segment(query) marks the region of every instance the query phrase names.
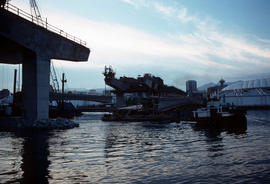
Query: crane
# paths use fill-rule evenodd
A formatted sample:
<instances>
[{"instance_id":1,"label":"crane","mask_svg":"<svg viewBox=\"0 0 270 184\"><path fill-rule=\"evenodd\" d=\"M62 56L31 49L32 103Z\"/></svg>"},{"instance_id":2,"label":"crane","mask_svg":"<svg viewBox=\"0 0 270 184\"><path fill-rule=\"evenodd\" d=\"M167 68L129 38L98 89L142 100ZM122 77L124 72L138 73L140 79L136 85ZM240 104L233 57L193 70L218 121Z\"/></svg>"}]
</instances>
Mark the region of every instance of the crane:
<instances>
[{"instance_id":1,"label":"crane","mask_svg":"<svg viewBox=\"0 0 270 184\"><path fill-rule=\"evenodd\" d=\"M29 0L30 6L30 11L32 16L36 18L37 22L42 24L42 19L41 14L38 7L36 0ZM10 3L8 2L12 0L0 0L1 7L3 3L3 7L6 3Z\"/></svg>"},{"instance_id":2,"label":"crane","mask_svg":"<svg viewBox=\"0 0 270 184\"><path fill-rule=\"evenodd\" d=\"M35 17L37 21L37 22L42 24L42 19L41 14L38 7L36 0L29 0L30 6L31 15Z\"/></svg>"}]
</instances>

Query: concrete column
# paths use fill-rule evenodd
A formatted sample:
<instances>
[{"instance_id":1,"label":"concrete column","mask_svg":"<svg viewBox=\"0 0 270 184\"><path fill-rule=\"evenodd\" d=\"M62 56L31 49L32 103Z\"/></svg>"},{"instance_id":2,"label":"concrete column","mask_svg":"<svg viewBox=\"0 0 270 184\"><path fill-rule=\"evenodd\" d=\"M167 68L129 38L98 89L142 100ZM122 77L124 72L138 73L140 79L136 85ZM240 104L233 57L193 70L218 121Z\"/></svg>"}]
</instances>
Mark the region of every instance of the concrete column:
<instances>
[{"instance_id":1,"label":"concrete column","mask_svg":"<svg viewBox=\"0 0 270 184\"><path fill-rule=\"evenodd\" d=\"M36 55L32 55L24 58L23 65L23 95L24 117L25 119L31 121L40 120L49 118L49 91L50 63L50 59L45 57L41 57Z\"/></svg>"},{"instance_id":2,"label":"concrete column","mask_svg":"<svg viewBox=\"0 0 270 184\"><path fill-rule=\"evenodd\" d=\"M126 106L125 99L124 98L124 94L122 93L116 93L116 107L120 108Z\"/></svg>"}]
</instances>

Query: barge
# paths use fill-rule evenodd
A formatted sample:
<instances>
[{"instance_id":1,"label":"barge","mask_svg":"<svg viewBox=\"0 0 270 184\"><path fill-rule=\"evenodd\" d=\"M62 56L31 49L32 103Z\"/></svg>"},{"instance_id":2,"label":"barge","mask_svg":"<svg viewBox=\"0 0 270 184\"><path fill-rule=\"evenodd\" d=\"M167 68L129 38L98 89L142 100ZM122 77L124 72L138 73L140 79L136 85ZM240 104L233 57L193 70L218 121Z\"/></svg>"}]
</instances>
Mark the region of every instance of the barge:
<instances>
[{"instance_id":1,"label":"barge","mask_svg":"<svg viewBox=\"0 0 270 184\"><path fill-rule=\"evenodd\" d=\"M178 118L176 114L168 113L163 113L156 111L152 109L145 109L144 110L143 105L133 105L135 106L130 106L114 110L111 114L105 114L102 119L104 121L115 121L134 122L152 122L163 123L178 122L179 120L179 116Z\"/></svg>"}]
</instances>

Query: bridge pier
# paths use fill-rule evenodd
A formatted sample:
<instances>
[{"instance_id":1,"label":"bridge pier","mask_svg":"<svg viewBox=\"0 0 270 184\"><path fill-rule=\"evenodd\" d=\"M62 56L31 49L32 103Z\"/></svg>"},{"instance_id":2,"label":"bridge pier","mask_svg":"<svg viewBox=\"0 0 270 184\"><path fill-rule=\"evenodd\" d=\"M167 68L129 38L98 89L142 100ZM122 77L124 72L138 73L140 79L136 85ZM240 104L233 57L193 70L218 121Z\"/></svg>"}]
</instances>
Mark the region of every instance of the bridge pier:
<instances>
[{"instance_id":1,"label":"bridge pier","mask_svg":"<svg viewBox=\"0 0 270 184\"><path fill-rule=\"evenodd\" d=\"M48 119L49 109L49 92L50 70L50 59L37 55L33 55L26 58L22 65L23 67L23 87L22 85L23 93L23 111L25 119L31 121L37 120Z\"/></svg>"},{"instance_id":2,"label":"bridge pier","mask_svg":"<svg viewBox=\"0 0 270 184\"><path fill-rule=\"evenodd\" d=\"M116 107L119 108L126 106L124 95L123 93L116 93Z\"/></svg>"},{"instance_id":3,"label":"bridge pier","mask_svg":"<svg viewBox=\"0 0 270 184\"><path fill-rule=\"evenodd\" d=\"M0 63L13 64L23 64L23 114L28 123L32 123L37 120L49 119L49 111L50 67L51 59L55 59L62 60L79 62L83 61L87 61L90 53L90 51L85 45L85 43L71 36L67 37L68 33L62 34L62 30L53 27L45 22L42 24L47 26L37 25L33 19L28 19L32 15L20 14L21 10L14 6L10 5L8 9L0 8ZM65 37L61 35L67 35Z\"/></svg>"}]
</instances>

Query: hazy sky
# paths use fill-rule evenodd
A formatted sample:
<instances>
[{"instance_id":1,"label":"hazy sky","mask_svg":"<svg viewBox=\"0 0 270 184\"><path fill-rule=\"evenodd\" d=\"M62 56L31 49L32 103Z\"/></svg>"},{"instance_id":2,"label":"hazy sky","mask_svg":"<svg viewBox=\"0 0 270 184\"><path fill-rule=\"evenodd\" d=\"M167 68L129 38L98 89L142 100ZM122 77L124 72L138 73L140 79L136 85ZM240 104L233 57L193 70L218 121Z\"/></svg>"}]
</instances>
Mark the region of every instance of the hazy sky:
<instances>
[{"instance_id":1,"label":"hazy sky","mask_svg":"<svg viewBox=\"0 0 270 184\"><path fill-rule=\"evenodd\" d=\"M145 73L150 73L163 78L166 84L173 85L185 90L185 81L190 79L197 80L199 85L210 82L216 82L222 77L227 81L268 76L270 65L270 0L264 0L136 0L39 0L38 4L43 17L47 17L49 22L67 32L87 41L87 45L92 51L88 62L84 63L61 62L55 61L59 75L63 70L67 75L68 87L81 88L94 88L105 87L102 72L105 65L111 65L116 71L118 77L122 75L136 77ZM10 2L24 9L29 10L28 0L14 0ZM12 76L3 75L3 70L7 71L9 67L1 67L1 78L12 78ZM0 80L0 89L2 84Z\"/></svg>"}]
</instances>

